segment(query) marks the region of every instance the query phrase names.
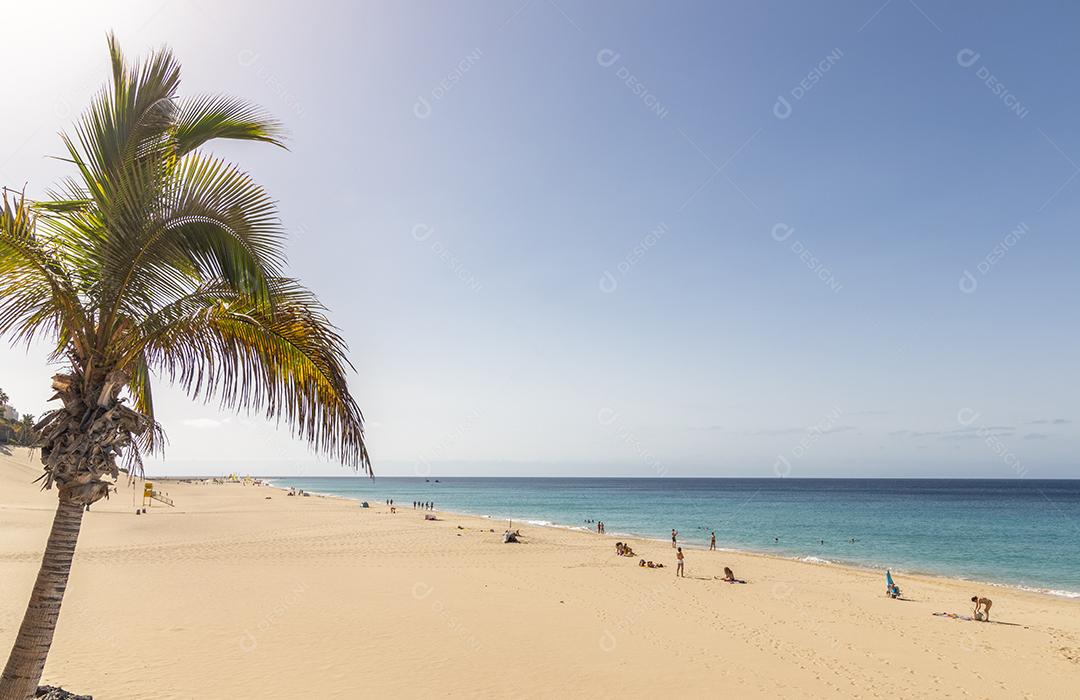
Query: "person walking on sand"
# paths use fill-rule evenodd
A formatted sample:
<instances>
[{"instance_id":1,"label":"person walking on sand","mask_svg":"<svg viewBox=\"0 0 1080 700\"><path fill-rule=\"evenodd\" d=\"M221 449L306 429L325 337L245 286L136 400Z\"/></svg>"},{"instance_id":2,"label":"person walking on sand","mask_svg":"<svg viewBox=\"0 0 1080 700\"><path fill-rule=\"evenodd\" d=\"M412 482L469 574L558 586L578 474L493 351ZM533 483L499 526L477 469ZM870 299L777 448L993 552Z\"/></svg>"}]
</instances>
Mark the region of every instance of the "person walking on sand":
<instances>
[{"instance_id":1,"label":"person walking on sand","mask_svg":"<svg viewBox=\"0 0 1080 700\"><path fill-rule=\"evenodd\" d=\"M992 601L988 598L977 596L973 596L970 600L976 604L972 615L977 619L979 618L980 608L982 608L983 614L983 621L990 622L990 609L992 606Z\"/></svg>"},{"instance_id":2,"label":"person walking on sand","mask_svg":"<svg viewBox=\"0 0 1080 700\"><path fill-rule=\"evenodd\" d=\"M676 575L679 577L685 577L684 570L684 555L681 547L678 547L676 556L677 560Z\"/></svg>"},{"instance_id":3,"label":"person walking on sand","mask_svg":"<svg viewBox=\"0 0 1080 700\"><path fill-rule=\"evenodd\" d=\"M671 537L672 543L672 547L675 548L677 547L677 534L678 536L677 530L673 528L672 531Z\"/></svg>"},{"instance_id":4,"label":"person walking on sand","mask_svg":"<svg viewBox=\"0 0 1080 700\"><path fill-rule=\"evenodd\" d=\"M715 532L714 530L711 534L710 543L710 550L715 550L716 548L716 537Z\"/></svg>"}]
</instances>

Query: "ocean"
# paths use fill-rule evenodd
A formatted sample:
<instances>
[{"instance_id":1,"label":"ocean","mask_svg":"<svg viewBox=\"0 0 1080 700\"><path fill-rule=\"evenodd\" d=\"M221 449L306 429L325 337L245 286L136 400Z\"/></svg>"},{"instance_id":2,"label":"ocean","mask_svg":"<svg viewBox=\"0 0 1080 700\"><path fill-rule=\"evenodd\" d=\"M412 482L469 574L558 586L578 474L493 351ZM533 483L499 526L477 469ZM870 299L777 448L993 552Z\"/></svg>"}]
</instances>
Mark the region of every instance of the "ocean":
<instances>
[{"instance_id":1,"label":"ocean","mask_svg":"<svg viewBox=\"0 0 1080 700\"><path fill-rule=\"evenodd\" d=\"M321 478L272 478L273 484L379 503L393 497L396 504L410 509L413 500L433 501L438 509L534 524L594 529L586 520L603 520L608 536L628 535L669 540L671 527L678 529L683 546L707 548L709 535L715 529L718 547L759 552L812 561L843 563L910 573L925 573L1037 590L1080 599L1080 480L649 478L481 478L325 477Z\"/></svg>"}]
</instances>

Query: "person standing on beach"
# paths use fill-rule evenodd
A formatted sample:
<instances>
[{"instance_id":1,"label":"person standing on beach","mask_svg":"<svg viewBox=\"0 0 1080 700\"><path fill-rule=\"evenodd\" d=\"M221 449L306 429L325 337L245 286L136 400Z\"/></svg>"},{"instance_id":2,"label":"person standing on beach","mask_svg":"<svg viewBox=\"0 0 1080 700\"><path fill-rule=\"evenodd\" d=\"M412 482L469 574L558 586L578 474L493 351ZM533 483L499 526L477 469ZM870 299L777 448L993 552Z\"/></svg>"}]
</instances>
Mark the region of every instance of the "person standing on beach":
<instances>
[{"instance_id":1,"label":"person standing on beach","mask_svg":"<svg viewBox=\"0 0 1080 700\"><path fill-rule=\"evenodd\" d=\"M671 537L672 543L672 547L675 548L677 547L677 534L678 536L677 530L673 528L672 531Z\"/></svg>"},{"instance_id":2,"label":"person standing on beach","mask_svg":"<svg viewBox=\"0 0 1080 700\"><path fill-rule=\"evenodd\" d=\"M988 598L977 596L973 596L970 600L975 603L973 615L977 620L978 619L981 607L983 612L983 621L990 622L990 609L992 605L992 601Z\"/></svg>"},{"instance_id":3,"label":"person standing on beach","mask_svg":"<svg viewBox=\"0 0 1080 700\"><path fill-rule=\"evenodd\" d=\"M711 534L710 545L710 550L715 550L716 548L716 537L715 532L714 530Z\"/></svg>"},{"instance_id":4,"label":"person standing on beach","mask_svg":"<svg viewBox=\"0 0 1080 700\"><path fill-rule=\"evenodd\" d=\"M676 573L678 577L685 577L684 570L684 555L681 547L677 547L677 552L676 559L677 557Z\"/></svg>"}]
</instances>

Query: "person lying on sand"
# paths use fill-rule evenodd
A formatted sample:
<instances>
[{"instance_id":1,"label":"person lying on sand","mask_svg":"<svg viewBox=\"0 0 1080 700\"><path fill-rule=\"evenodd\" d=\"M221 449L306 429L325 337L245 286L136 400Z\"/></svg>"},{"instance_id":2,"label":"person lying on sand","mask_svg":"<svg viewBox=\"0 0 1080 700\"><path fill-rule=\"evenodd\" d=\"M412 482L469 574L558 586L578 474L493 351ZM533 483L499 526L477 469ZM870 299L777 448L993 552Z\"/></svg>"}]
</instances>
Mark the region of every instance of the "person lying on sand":
<instances>
[{"instance_id":1,"label":"person lying on sand","mask_svg":"<svg viewBox=\"0 0 1080 700\"><path fill-rule=\"evenodd\" d=\"M970 600L975 603L975 606L973 616L976 620L980 619L980 608L982 608L983 615L982 620L988 622L990 621L990 609L992 605L992 601L986 597L973 596Z\"/></svg>"}]
</instances>

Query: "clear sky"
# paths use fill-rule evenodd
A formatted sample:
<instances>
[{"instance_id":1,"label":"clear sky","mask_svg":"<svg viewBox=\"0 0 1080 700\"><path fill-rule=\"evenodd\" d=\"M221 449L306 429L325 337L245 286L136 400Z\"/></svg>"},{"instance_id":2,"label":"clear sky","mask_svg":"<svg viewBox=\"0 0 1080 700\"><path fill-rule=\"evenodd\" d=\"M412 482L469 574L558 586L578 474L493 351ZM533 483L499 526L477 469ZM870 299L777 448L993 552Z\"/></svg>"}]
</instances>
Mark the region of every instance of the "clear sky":
<instances>
[{"instance_id":1,"label":"clear sky","mask_svg":"<svg viewBox=\"0 0 1080 700\"><path fill-rule=\"evenodd\" d=\"M39 195L66 171L58 137L107 76L105 33L112 28L132 55L167 42L184 62L186 92L228 92L254 100L280 117L290 130L289 152L254 144L225 144L214 149L240 162L279 199L293 272L322 296L348 340L377 473L392 474L1078 477L1080 241L1079 5L1054 2L631 3L509 0L505 2L151 2L19 3L5 7L6 38L0 45L6 107L0 111L0 182ZM162 472L348 473L314 458L283 429L256 417L227 415L161 386L154 391L170 443ZM41 413L50 394L43 349L0 348L0 383L21 411Z\"/></svg>"}]
</instances>

